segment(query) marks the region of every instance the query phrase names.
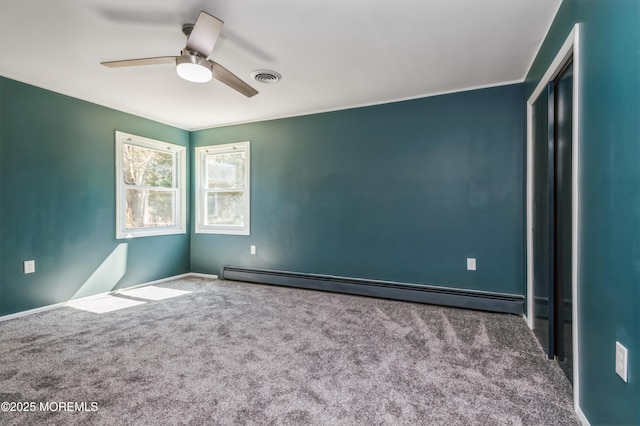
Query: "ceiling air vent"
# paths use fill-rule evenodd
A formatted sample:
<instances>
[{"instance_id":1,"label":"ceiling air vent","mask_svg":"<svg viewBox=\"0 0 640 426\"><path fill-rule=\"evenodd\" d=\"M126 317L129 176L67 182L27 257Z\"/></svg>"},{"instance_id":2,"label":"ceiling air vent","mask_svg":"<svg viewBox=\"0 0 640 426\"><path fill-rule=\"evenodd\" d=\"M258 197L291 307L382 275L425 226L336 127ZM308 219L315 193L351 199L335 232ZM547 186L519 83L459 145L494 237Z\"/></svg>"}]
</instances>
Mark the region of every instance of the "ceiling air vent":
<instances>
[{"instance_id":1,"label":"ceiling air vent","mask_svg":"<svg viewBox=\"0 0 640 426\"><path fill-rule=\"evenodd\" d=\"M251 77L256 81L261 83L270 84L279 82L283 78L280 74L274 71L268 70L257 70L251 73Z\"/></svg>"}]
</instances>

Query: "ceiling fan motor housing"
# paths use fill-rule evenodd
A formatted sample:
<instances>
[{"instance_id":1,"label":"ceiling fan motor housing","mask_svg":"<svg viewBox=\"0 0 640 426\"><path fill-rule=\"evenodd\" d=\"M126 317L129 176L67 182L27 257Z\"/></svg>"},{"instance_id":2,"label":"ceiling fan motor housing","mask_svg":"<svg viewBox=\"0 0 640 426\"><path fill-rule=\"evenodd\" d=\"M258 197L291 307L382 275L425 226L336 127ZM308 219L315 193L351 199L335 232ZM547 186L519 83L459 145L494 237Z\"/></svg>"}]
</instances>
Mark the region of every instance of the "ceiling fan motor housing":
<instances>
[{"instance_id":1,"label":"ceiling fan motor housing","mask_svg":"<svg viewBox=\"0 0 640 426\"><path fill-rule=\"evenodd\" d=\"M194 25L195 24L190 23L186 23L182 25L182 31L184 35L188 37L191 33L193 31Z\"/></svg>"}]
</instances>

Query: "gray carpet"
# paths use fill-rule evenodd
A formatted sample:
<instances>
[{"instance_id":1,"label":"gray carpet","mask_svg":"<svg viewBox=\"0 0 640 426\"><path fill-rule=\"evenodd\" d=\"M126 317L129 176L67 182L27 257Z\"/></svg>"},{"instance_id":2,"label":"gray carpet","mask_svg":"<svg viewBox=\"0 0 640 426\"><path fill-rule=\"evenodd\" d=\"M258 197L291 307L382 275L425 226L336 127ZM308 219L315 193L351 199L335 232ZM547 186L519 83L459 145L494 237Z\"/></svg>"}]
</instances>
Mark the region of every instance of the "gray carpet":
<instances>
[{"instance_id":1,"label":"gray carpet","mask_svg":"<svg viewBox=\"0 0 640 426\"><path fill-rule=\"evenodd\" d=\"M0 323L0 401L35 403L35 412L0 412L0 424L97 424L104 425L179 424L265 424L376 425L380 424L469 425L579 425L573 412L571 390L559 367L546 359L531 332L520 317L369 298L232 282L190 278L158 285L192 293L101 314L66 307ZM59 402L72 402L71 409Z\"/></svg>"}]
</instances>

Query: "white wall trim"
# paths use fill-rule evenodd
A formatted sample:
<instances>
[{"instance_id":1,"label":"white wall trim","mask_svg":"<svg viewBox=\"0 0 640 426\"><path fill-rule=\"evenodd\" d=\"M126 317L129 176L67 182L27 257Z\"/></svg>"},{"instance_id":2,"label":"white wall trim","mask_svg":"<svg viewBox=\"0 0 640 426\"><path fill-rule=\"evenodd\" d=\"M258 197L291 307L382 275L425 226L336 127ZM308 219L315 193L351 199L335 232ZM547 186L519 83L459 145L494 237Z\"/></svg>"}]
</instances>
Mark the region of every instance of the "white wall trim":
<instances>
[{"instance_id":1,"label":"white wall trim","mask_svg":"<svg viewBox=\"0 0 640 426\"><path fill-rule=\"evenodd\" d=\"M0 316L0 322L6 321L23 317L60 308L67 306L69 303L94 299L106 296L120 293L120 292L146 286L153 285L184 278L194 277L214 279L218 279L218 275L213 275L197 273L185 273L178 275L172 276L165 278L127 287L122 288L85 297L71 300L28 310L2 316Z\"/></svg>"},{"instance_id":2,"label":"white wall trim","mask_svg":"<svg viewBox=\"0 0 640 426\"><path fill-rule=\"evenodd\" d=\"M164 235L186 234L187 198L187 147L185 146L126 133L115 130L115 143L116 195L115 199L116 203L116 240L150 236ZM173 185L168 188L139 186L126 184L124 177L124 158L123 153L125 144L170 154L173 158ZM126 190L137 189L160 189L175 193L173 209L175 224L171 226L146 227L130 229L126 227Z\"/></svg>"},{"instance_id":3,"label":"white wall trim","mask_svg":"<svg viewBox=\"0 0 640 426\"><path fill-rule=\"evenodd\" d=\"M193 272L188 274L189 276L194 277L210 279L217 279L219 278L218 275L213 274L195 273L194 274Z\"/></svg>"},{"instance_id":4,"label":"white wall trim","mask_svg":"<svg viewBox=\"0 0 640 426\"><path fill-rule=\"evenodd\" d=\"M543 92L549 82L555 79L568 59L573 56L574 71L573 86L572 163L572 298L574 306L572 310L573 366L573 384L574 408L583 424L589 424L587 419L580 407L579 352L579 269L580 255L579 251L580 185L579 177L580 167L580 106L581 69L580 42L580 24L576 24L570 33L527 102L527 180L526 185L527 221L527 324L533 329L533 268L534 262L533 251L533 105L535 101Z\"/></svg>"},{"instance_id":5,"label":"white wall trim","mask_svg":"<svg viewBox=\"0 0 640 426\"><path fill-rule=\"evenodd\" d=\"M6 321L23 317L51 310L59 308L66 306L68 302L63 302L54 304L28 310L6 315L0 317L0 322ZM86 298L84 298L76 300L82 300Z\"/></svg>"},{"instance_id":6,"label":"white wall trim","mask_svg":"<svg viewBox=\"0 0 640 426\"><path fill-rule=\"evenodd\" d=\"M590 424L588 420L583 412L579 406L577 406L576 409L576 413L578 418L582 424L584 426L590 426Z\"/></svg>"},{"instance_id":7,"label":"white wall trim","mask_svg":"<svg viewBox=\"0 0 640 426\"><path fill-rule=\"evenodd\" d=\"M221 144L196 147L194 151L194 163L195 177L194 181L195 205L195 216L194 232L197 234L201 233L206 234L250 235L251 211L251 142L248 141ZM242 153L243 151L245 155L245 178L242 187L235 187L215 189L205 186L208 179L209 168L206 163L207 157L224 154ZM242 192L243 196L244 212L244 224L240 226L232 225L209 225L205 223L206 211L207 206L206 197L206 192Z\"/></svg>"}]
</instances>

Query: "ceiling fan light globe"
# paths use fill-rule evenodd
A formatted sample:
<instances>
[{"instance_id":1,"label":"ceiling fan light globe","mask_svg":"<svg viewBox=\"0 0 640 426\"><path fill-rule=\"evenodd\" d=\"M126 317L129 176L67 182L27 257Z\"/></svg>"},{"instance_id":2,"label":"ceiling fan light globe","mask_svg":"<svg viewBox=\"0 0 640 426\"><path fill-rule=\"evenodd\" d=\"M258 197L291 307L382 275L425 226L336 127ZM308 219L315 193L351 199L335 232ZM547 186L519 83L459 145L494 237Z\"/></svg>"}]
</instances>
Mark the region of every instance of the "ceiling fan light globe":
<instances>
[{"instance_id":1,"label":"ceiling fan light globe","mask_svg":"<svg viewBox=\"0 0 640 426\"><path fill-rule=\"evenodd\" d=\"M212 77L212 71L206 60L193 56L183 56L178 59L176 69L178 75L185 80L192 82L202 83L210 81Z\"/></svg>"},{"instance_id":2,"label":"ceiling fan light globe","mask_svg":"<svg viewBox=\"0 0 640 426\"><path fill-rule=\"evenodd\" d=\"M184 79L191 82L204 83L210 81L212 77L212 71L207 67L202 65L190 63L181 63L183 64L178 64L176 69L179 76Z\"/></svg>"}]
</instances>

